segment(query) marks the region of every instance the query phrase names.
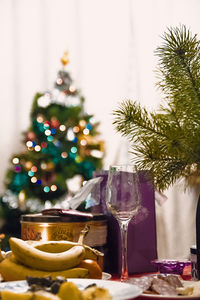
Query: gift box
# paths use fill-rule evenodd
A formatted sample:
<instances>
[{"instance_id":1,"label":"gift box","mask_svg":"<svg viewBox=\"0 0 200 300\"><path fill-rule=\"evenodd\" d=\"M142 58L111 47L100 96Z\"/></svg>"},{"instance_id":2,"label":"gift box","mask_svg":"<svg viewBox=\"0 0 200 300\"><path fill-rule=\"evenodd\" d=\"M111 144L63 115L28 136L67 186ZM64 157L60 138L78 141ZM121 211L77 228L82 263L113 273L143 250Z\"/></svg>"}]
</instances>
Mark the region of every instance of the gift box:
<instances>
[{"instance_id":1,"label":"gift box","mask_svg":"<svg viewBox=\"0 0 200 300\"><path fill-rule=\"evenodd\" d=\"M150 262L157 258L156 224L155 207L155 196L153 180L150 172L142 171L139 174L140 187L141 191L141 207L135 217L133 217L129 224L128 229L128 269L130 274L150 272L156 271L156 267ZM107 237L107 249L104 260L104 271L114 274L121 274L121 241L119 225L115 218L111 215L107 209L106 202L106 187L108 175L108 171L101 170L93 172L93 177L98 177L100 176L104 179L100 182L99 197L99 205L93 206L92 211L96 213L102 213L107 216L108 223L107 224L108 228Z\"/></svg>"}]
</instances>

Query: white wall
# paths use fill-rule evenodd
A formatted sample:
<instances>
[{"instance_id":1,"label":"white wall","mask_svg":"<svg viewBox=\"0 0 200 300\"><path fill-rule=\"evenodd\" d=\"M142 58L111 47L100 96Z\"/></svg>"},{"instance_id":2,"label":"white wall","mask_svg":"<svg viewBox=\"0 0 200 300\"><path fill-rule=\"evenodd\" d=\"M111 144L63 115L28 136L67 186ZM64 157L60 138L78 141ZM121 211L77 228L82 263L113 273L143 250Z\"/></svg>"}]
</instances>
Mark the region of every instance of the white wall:
<instances>
[{"instance_id":1,"label":"white wall","mask_svg":"<svg viewBox=\"0 0 200 300\"><path fill-rule=\"evenodd\" d=\"M99 127L102 138L106 143L106 155L104 163L105 168L114 161L127 161L127 141L123 139L116 133L112 124L112 111L117 108L118 103L128 97L139 101L150 108L156 108L160 102L161 96L155 88L155 71L157 59L154 55L154 51L161 42L160 36L168 26L176 26L184 24L194 32L200 34L200 23L199 18L200 0L0 0L0 99L1 103L0 134L0 153L1 161L0 184L0 193L3 193L3 181L11 154L20 151L23 147L21 143L23 130L27 130L30 123L29 116L34 94L52 87L56 74L60 67L60 58L65 50L69 48L70 58L69 70L86 99L85 107L87 112L94 114L97 120L101 122ZM170 201L161 210L161 217L173 209L173 197L170 193ZM163 228L171 229L172 219ZM167 253L173 256L173 251ZM174 240L171 246L174 247Z\"/></svg>"}]
</instances>

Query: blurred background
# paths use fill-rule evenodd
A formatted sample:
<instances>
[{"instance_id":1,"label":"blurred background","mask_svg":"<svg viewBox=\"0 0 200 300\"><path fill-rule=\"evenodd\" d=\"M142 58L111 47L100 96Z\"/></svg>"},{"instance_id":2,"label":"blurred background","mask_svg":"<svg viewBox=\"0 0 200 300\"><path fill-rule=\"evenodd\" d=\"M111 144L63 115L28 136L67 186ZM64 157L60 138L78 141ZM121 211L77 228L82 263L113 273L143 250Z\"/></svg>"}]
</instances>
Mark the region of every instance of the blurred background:
<instances>
[{"instance_id":1,"label":"blurred background","mask_svg":"<svg viewBox=\"0 0 200 300\"><path fill-rule=\"evenodd\" d=\"M94 115L99 124L100 138L105 141L105 157L103 163L105 170L111 163L128 162L130 158L128 151L129 143L116 132L112 123L113 119L112 112L122 100L129 99L137 100L149 109L155 109L160 103L162 97L155 87L156 77L155 72L157 61L154 52L161 42L161 36L168 27L184 24L194 33L200 34L200 23L199 19L200 1L195 0L74 0L0 0L0 88L1 108L0 153L1 161L0 184L0 193L4 193L4 182L5 174L11 155L23 150L22 133L27 130L30 123L30 111L35 93L51 89L61 65L60 59L67 48L70 61L67 67L76 85L81 91L85 98L85 111ZM168 199L162 206L156 206L159 257L184 257L188 255L189 248L194 241L194 222L188 222L189 218L193 219L196 202L196 194L192 191L184 192L176 186L166 192ZM171 234L179 219L180 230ZM177 238L180 246L176 248Z\"/></svg>"}]
</instances>

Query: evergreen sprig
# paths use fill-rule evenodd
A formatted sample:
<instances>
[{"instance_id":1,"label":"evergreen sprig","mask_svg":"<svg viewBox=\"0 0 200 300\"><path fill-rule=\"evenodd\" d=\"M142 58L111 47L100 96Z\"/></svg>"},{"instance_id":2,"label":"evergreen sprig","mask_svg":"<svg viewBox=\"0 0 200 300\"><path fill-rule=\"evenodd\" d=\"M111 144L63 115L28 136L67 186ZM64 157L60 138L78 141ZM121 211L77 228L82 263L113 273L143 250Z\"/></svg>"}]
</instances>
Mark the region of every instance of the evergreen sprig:
<instances>
[{"instance_id":1,"label":"evergreen sprig","mask_svg":"<svg viewBox=\"0 0 200 300\"><path fill-rule=\"evenodd\" d=\"M197 38L197 35L192 35L185 25L173 28L169 27L162 37L164 43L156 49L155 53L159 59L157 72L158 76L157 86L165 94L165 98L158 111L149 112L137 102L129 100L123 101L113 113L114 117L113 123L117 131L128 138L132 144L132 148L133 160L137 165L139 169L149 169L153 172L156 186L159 190L163 191L182 177L186 178L188 183L192 183L194 178L198 178L200 174L200 42Z\"/></svg>"}]
</instances>

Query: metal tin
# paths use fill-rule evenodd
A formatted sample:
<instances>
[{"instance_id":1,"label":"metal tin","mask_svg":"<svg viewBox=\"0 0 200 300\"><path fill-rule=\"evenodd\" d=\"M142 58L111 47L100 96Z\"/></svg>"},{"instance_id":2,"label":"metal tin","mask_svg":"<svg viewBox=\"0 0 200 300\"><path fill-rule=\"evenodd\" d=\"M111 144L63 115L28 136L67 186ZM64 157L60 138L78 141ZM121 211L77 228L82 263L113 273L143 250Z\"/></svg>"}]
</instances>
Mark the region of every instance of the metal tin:
<instances>
[{"instance_id":1,"label":"metal tin","mask_svg":"<svg viewBox=\"0 0 200 300\"><path fill-rule=\"evenodd\" d=\"M82 219L78 217L74 216L56 216L37 214L30 214L26 215L22 215L20 220L21 224L21 238L24 240L48 240L46 241L55 240L67 240L77 242L80 233L86 224L90 226L90 229L84 240L84 243L92 247L96 247L100 248L106 244L107 240L107 220L105 215L101 214L94 214L92 220Z\"/></svg>"}]
</instances>

